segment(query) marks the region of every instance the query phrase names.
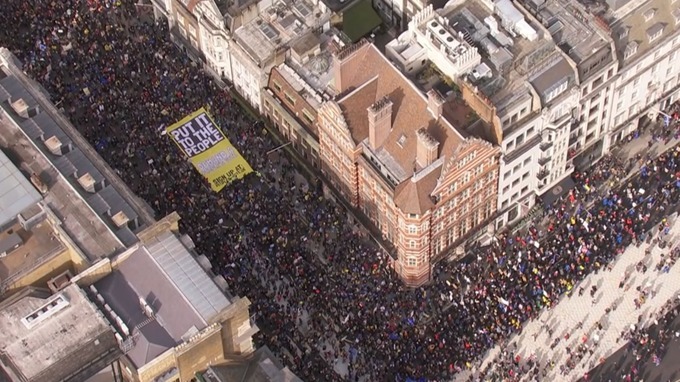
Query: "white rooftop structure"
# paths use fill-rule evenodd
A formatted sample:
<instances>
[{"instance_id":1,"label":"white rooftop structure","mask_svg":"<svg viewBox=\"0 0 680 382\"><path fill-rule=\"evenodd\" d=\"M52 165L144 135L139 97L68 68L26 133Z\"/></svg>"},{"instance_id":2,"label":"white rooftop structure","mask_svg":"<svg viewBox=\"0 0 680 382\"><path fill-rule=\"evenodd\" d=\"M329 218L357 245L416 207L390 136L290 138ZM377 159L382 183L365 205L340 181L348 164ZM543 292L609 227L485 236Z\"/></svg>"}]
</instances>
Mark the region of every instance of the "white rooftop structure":
<instances>
[{"instance_id":1,"label":"white rooftop structure","mask_svg":"<svg viewBox=\"0 0 680 382\"><path fill-rule=\"evenodd\" d=\"M30 182L10 160L4 152L0 151L0 227L15 219L17 215L27 208L33 206L42 199L41 195Z\"/></svg>"},{"instance_id":2,"label":"white rooftop structure","mask_svg":"<svg viewBox=\"0 0 680 382\"><path fill-rule=\"evenodd\" d=\"M236 30L234 34L234 38L241 48L247 52L251 59L261 67L265 65L277 52L282 47L301 37L326 21L330 15L325 5L320 2L314 4L304 0L290 1L278 0L261 12L259 16Z\"/></svg>"},{"instance_id":3,"label":"white rooftop structure","mask_svg":"<svg viewBox=\"0 0 680 382\"><path fill-rule=\"evenodd\" d=\"M11 297L3 303L0 309L0 351L3 355L1 362L6 372L14 375L13 380L44 381L55 381L67 379L76 375L90 363L110 351L118 351L118 345L110 325L95 305L91 303L78 285L71 284L57 294L51 296L40 290L27 290L16 298Z\"/></svg>"}]
</instances>

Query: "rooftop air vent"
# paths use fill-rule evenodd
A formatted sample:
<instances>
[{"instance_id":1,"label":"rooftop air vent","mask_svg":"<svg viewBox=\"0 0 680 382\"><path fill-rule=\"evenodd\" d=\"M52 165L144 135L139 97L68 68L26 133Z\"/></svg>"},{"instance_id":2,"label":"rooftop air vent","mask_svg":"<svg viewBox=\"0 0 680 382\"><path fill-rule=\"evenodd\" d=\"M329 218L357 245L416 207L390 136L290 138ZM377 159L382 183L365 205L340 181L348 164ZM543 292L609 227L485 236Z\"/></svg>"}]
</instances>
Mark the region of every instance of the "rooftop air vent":
<instances>
[{"instance_id":1,"label":"rooftop air vent","mask_svg":"<svg viewBox=\"0 0 680 382\"><path fill-rule=\"evenodd\" d=\"M124 212L121 211L112 216L111 218L114 224L119 228L121 228L125 226L129 221L129 219Z\"/></svg>"},{"instance_id":2,"label":"rooftop air vent","mask_svg":"<svg viewBox=\"0 0 680 382\"><path fill-rule=\"evenodd\" d=\"M78 178L78 182L84 190L90 193L94 193L95 191L95 181L93 177L88 173L85 173L85 174Z\"/></svg>"},{"instance_id":3,"label":"rooftop air vent","mask_svg":"<svg viewBox=\"0 0 680 382\"><path fill-rule=\"evenodd\" d=\"M62 155L62 142L56 136L52 136L44 141L45 144L47 148L53 155L60 156Z\"/></svg>"},{"instance_id":4,"label":"rooftop air vent","mask_svg":"<svg viewBox=\"0 0 680 382\"><path fill-rule=\"evenodd\" d=\"M432 21L430 25L435 28L439 26L439 25L436 21Z\"/></svg>"},{"instance_id":5,"label":"rooftop air vent","mask_svg":"<svg viewBox=\"0 0 680 382\"><path fill-rule=\"evenodd\" d=\"M20 98L12 102L11 101L11 106L14 111L21 116L25 118L28 118L27 114L28 108L28 104L21 98Z\"/></svg>"}]
</instances>

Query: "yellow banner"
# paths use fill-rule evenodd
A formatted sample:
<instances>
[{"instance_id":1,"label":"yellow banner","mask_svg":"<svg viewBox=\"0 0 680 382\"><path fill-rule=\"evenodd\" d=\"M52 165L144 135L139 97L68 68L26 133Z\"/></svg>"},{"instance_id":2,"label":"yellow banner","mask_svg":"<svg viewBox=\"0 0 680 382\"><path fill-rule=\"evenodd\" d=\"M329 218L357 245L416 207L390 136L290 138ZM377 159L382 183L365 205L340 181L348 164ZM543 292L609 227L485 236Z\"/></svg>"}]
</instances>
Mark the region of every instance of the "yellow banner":
<instances>
[{"instance_id":1,"label":"yellow banner","mask_svg":"<svg viewBox=\"0 0 680 382\"><path fill-rule=\"evenodd\" d=\"M187 157L193 165L210 183L212 189L217 192L236 179L240 179L253 171L248 163L232 145L203 107L165 129L167 133Z\"/></svg>"}]
</instances>

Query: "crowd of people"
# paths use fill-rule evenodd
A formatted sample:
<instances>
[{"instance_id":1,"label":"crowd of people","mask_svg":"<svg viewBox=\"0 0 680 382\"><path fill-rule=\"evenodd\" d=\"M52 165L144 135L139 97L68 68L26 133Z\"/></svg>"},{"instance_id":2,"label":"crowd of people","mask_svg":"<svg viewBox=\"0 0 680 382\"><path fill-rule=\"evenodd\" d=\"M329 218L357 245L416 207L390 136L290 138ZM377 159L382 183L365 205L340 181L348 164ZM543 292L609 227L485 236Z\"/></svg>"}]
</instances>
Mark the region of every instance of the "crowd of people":
<instances>
[{"instance_id":1,"label":"crowd of people","mask_svg":"<svg viewBox=\"0 0 680 382\"><path fill-rule=\"evenodd\" d=\"M545 233L534 227L524 234L502 236L489 248L479 252L471 263L442 263L435 270L435 282L420 289L405 288L387 266L387 259L345 223L345 213L316 190L298 187L294 167L284 159L275 160L267 153L278 145L261 125L253 120L196 64L191 61L170 41L166 24L138 21L133 1L65 0L48 2L36 0L6 0L1 15L0 44L11 49L22 61L26 72L42 84L73 123L138 195L147 201L159 218L175 210L181 214L180 229L192 237L199 251L209 257L237 295L247 296L262 332L258 340L272 348L303 380L328 381L343 379L366 381L447 380L462 370L472 367L491 346L520 331L525 321L536 317L539 310L557 303L562 294L572 292L587 273L604 268L631 243L639 240L650 227L657 227L678 202L680 152L675 151L647 160L639 176L620 187L605 192L600 186L610 175L595 179L585 174L562 207L551 209L556 218ZM214 194L162 129L205 105L230 140L257 172Z\"/></svg>"}]
</instances>

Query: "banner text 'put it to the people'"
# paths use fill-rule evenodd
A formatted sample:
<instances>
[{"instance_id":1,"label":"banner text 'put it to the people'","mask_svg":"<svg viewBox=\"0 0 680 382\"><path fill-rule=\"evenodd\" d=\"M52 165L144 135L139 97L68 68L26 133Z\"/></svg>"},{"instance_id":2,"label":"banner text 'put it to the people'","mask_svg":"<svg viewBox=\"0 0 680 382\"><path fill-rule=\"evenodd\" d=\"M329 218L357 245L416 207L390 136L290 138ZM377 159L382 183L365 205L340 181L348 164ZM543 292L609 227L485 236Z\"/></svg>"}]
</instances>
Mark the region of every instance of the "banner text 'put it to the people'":
<instances>
[{"instance_id":1,"label":"banner text 'put it to the people'","mask_svg":"<svg viewBox=\"0 0 680 382\"><path fill-rule=\"evenodd\" d=\"M208 114L202 107L166 129L166 131L198 171L209 180L212 189L217 192L233 181L239 179L252 172L252 169L248 163L233 146Z\"/></svg>"}]
</instances>

